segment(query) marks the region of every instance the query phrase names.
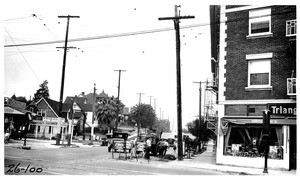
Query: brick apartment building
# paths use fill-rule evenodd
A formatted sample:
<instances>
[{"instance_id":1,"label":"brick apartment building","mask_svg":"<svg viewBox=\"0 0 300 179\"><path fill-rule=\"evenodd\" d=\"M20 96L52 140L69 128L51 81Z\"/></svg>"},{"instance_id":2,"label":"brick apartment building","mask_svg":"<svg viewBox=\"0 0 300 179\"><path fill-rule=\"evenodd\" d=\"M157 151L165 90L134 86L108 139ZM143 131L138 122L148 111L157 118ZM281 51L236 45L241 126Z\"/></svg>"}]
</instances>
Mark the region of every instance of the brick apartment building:
<instances>
[{"instance_id":1,"label":"brick apartment building","mask_svg":"<svg viewBox=\"0 0 300 179\"><path fill-rule=\"evenodd\" d=\"M218 122L216 156L216 160L217 164L233 165L260 168L264 168L264 146L265 146L262 128L263 115L262 110L270 110L270 123L269 152L268 167L278 169L296 169L296 22L296 6L278 6L210 6L212 70L218 89Z\"/></svg>"}]
</instances>

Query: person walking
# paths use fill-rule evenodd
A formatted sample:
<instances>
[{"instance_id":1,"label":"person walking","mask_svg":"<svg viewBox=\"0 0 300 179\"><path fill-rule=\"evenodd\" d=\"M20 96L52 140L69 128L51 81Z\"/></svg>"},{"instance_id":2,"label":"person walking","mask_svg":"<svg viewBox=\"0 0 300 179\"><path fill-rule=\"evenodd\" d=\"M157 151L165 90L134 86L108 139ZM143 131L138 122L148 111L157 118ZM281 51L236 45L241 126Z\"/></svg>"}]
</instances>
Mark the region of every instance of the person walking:
<instances>
[{"instance_id":1,"label":"person walking","mask_svg":"<svg viewBox=\"0 0 300 179\"><path fill-rule=\"evenodd\" d=\"M146 141L145 154L145 159L148 160L148 164L150 161L150 156L151 142L150 138L149 137Z\"/></svg>"}]
</instances>

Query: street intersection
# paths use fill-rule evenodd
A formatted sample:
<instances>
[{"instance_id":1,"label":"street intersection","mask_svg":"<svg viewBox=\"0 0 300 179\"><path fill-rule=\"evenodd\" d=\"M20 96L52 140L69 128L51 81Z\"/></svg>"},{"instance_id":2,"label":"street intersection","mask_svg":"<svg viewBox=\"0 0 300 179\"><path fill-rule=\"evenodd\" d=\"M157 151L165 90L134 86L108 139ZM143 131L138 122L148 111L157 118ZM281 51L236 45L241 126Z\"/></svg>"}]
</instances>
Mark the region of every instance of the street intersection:
<instances>
[{"instance_id":1,"label":"street intersection","mask_svg":"<svg viewBox=\"0 0 300 179\"><path fill-rule=\"evenodd\" d=\"M202 169L186 168L178 166L173 166L167 165L168 161L159 159L156 157L151 157L151 161L149 163L145 159L139 158L138 160L134 158L125 160L124 155L119 156L117 153L113 159L112 154L107 151L107 147L98 145L93 147L92 146L78 147L69 147L59 148L57 145L50 148L34 148L30 150L25 150L15 146L5 146L5 170L4 168L5 175L219 175L223 173L219 172Z\"/></svg>"}]
</instances>

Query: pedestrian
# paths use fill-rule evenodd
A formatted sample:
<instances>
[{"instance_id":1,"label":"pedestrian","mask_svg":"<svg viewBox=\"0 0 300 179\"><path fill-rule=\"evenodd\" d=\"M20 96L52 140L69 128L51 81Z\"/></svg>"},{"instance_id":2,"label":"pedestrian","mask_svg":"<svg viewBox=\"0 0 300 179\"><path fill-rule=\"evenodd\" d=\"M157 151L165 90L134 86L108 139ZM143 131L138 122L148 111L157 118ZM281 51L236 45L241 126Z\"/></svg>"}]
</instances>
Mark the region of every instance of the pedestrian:
<instances>
[{"instance_id":1,"label":"pedestrian","mask_svg":"<svg viewBox=\"0 0 300 179\"><path fill-rule=\"evenodd\" d=\"M168 148L169 147L169 143L165 140L164 139L163 148L163 156L165 156Z\"/></svg>"},{"instance_id":2,"label":"pedestrian","mask_svg":"<svg viewBox=\"0 0 300 179\"><path fill-rule=\"evenodd\" d=\"M10 131L8 130L7 129L5 133L4 137L5 135L5 140L4 141L5 143L9 143L10 135Z\"/></svg>"},{"instance_id":3,"label":"pedestrian","mask_svg":"<svg viewBox=\"0 0 300 179\"><path fill-rule=\"evenodd\" d=\"M146 141L145 152L145 159L148 160L148 164L150 161L150 156L151 142L150 138L149 137Z\"/></svg>"}]
</instances>

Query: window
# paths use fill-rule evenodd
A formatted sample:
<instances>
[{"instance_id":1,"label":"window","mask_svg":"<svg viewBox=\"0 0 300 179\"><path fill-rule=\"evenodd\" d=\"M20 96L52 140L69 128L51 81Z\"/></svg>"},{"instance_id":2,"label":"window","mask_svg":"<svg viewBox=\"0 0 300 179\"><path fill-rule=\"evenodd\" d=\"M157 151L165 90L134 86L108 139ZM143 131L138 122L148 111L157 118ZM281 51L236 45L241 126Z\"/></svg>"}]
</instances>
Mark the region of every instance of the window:
<instances>
[{"instance_id":1,"label":"window","mask_svg":"<svg viewBox=\"0 0 300 179\"><path fill-rule=\"evenodd\" d=\"M246 125L228 124L228 129L224 139L224 155L230 156L245 157L252 157L250 158L259 157L264 157L265 142L265 138L263 136L263 130L261 125ZM283 142L284 138L282 128L281 126L274 126L270 128L269 139L268 138L269 147L269 153L268 158L280 160L284 159L283 158Z\"/></svg>"},{"instance_id":2,"label":"window","mask_svg":"<svg viewBox=\"0 0 300 179\"><path fill-rule=\"evenodd\" d=\"M271 81L271 60L273 57L273 53L262 53L258 54L250 54L246 55L246 59L248 62L248 86L245 88L247 91L252 90L272 90Z\"/></svg>"},{"instance_id":3,"label":"window","mask_svg":"<svg viewBox=\"0 0 300 179\"><path fill-rule=\"evenodd\" d=\"M37 114L40 116L45 117L46 115L46 111L41 109L40 109Z\"/></svg>"},{"instance_id":4,"label":"window","mask_svg":"<svg viewBox=\"0 0 300 179\"><path fill-rule=\"evenodd\" d=\"M260 60L249 60L248 63L248 87L259 87L270 86L270 59L262 59Z\"/></svg>"},{"instance_id":5,"label":"window","mask_svg":"<svg viewBox=\"0 0 300 179\"><path fill-rule=\"evenodd\" d=\"M271 9L269 8L265 8L267 9L260 9L250 10L249 13L249 36L262 35L271 34Z\"/></svg>"},{"instance_id":6,"label":"window","mask_svg":"<svg viewBox=\"0 0 300 179\"><path fill-rule=\"evenodd\" d=\"M298 33L296 33L296 29L297 25L296 20L288 20L290 21L286 21L286 36L294 36Z\"/></svg>"},{"instance_id":7,"label":"window","mask_svg":"<svg viewBox=\"0 0 300 179\"><path fill-rule=\"evenodd\" d=\"M296 95L296 78L287 78L287 95Z\"/></svg>"},{"instance_id":8,"label":"window","mask_svg":"<svg viewBox=\"0 0 300 179\"><path fill-rule=\"evenodd\" d=\"M269 83L269 73L251 73L250 76L250 85L268 85Z\"/></svg>"}]
</instances>

